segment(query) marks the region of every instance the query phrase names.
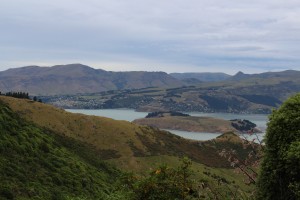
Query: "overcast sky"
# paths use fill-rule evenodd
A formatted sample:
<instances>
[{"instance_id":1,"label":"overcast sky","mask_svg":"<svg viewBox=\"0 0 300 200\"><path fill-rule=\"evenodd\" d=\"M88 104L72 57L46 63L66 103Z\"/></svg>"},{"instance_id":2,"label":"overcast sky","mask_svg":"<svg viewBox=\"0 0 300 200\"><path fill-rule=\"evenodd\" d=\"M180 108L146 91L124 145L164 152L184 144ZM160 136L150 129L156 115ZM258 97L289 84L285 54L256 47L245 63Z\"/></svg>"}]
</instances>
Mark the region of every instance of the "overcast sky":
<instances>
[{"instance_id":1,"label":"overcast sky","mask_svg":"<svg viewBox=\"0 0 300 200\"><path fill-rule=\"evenodd\" d=\"M0 0L0 70L29 65L51 66L57 64L80 63L107 70L118 71L141 70L175 72L225 72L231 74L241 71L248 73L256 73L268 71L278 71L288 69L300 70L300 0L294 0L163 0Z\"/></svg>"}]
</instances>

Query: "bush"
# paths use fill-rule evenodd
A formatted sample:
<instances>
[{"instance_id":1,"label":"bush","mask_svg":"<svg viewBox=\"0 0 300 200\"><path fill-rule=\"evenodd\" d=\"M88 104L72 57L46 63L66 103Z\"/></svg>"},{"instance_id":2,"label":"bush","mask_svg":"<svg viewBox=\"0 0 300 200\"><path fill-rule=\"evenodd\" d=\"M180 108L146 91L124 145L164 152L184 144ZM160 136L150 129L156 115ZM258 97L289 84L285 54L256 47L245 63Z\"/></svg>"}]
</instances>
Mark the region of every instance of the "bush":
<instances>
[{"instance_id":1,"label":"bush","mask_svg":"<svg viewBox=\"0 0 300 200\"><path fill-rule=\"evenodd\" d=\"M190 198L197 195L196 188L191 176L193 172L192 172L190 168L192 163L188 158L182 158L181 165L177 168L172 168L165 165L161 166L153 171L146 177L134 182L134 185L132 186L135 196L133 199L155 200L158 199L162 200L177 199L183 199Z\"/></svg>"},{"instance_id":2,"label":"bush","mask_svg":"<svg viewBox=\"0 0 300 200\"><path fill-rule=\"evenodd\" d=\"M258 183L258 193L257 195L258 199L289 199L291 200L300 198L299 194L300 172L300 105L300 94L299 94L287 100L278 110L274 110L270 117L270 118L265 139L266 147L265 145L264 156L261 167L261 171Z\"/></svg>"},{"instance_id":3,"label":"bush","mask_svg":"<svg viewBox=\"0 0 300 200\"><path fill-rule=\"evenodd\" d=\"M0 200L2 199L6 199L10 200L14 199L14 195L11 189L7 187L4 187L0 189Z\"/></svg>"}]
</instances>

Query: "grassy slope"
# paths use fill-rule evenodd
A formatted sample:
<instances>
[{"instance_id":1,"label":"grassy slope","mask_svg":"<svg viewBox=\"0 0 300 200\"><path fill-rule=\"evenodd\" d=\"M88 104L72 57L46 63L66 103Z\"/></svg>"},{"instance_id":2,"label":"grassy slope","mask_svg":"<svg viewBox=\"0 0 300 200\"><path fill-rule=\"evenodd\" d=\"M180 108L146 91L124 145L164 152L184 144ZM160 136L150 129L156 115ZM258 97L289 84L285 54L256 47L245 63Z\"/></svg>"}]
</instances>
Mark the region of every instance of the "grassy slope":
<instances>
[{"instance_id":1,"label":"grassy slope","mask_svg":"<svg viewBox=\"0 0 300 200\"><path fill-rule=\"evenodd\" d=\"M88 116L81 114L76 114L70 113L52 106L28 100L23 100L6 97L0 97L0 100L5 102L16 112L26 119L33 122L39 126L50 130L64 136L79 140L95 148L100 156L105 159L117 159L126 163L119 162L120 165L132 170L139 170L139 164L136 159L138 157L144 157L162 155L181 156L185 155L200 163L216 167L228 167L227 161L219 158L216 147L211 145L203 146L199 146L199 142L188 140L172 134L145 126L139 126L130 122L113 120L108 118L92 116ZM210 156L208 157L208 152Z\"/></svg>"},{"instance_id":2,"label":"grassy slope","mask_svg":"<svg viewBox=\"0 0 300 200\"><path fill-rule=\"evenodd\" d=\"M218 162L212 161L212 158L218 157L215 148L208 147L202 150L198 143L194 141L187 140L164 131L160 131L152 128L141 126L125 121L117 121L108 118L69 113L49 105L39 103L28 100L23 100L5 97L0 97L0 100L4 101L16 112L28 120L33 122L42 127L46 128L59 134L65 136L82 141L94 147L102 158L107 159L119 158L121 166L131 170L139 170L140 165L136 158L140 157L160 155L168 155L181 156L186 155L197 161L211 166L224 167L229 166L226 161L218 158ZM211 153L212 157L207 157L207 152Z\"/></svg>"},{"instance_id":3,"label":"grassy slope","mask_svg":"<svg viewBox=\"0 0 300 200\"><path fill-rule=\"evenodd\" d=\"M113 183L120 172L109 166L99 159L95 152L82 143L69 138L57 135L50 131L44 130L31 123L26 122L13 112L0 101L0 185L0 199L63 199L67 197L80 197L90 199L107 199L113 188Z\"/></svg>"},{"instance_id":4,"label":"grassy slope","mask_svg":"<svg viewBox=\"0 0 300 200\"><path fill-rule=\"evenodd\" d=\"M224 141L220 138L216 140L205 142L200 142L187 140L164 131L160 131L156 129L136 125L132 123L124 121L118 121L106 118L86 115L69 113L51 106L27 100L23 100L6 97L0 97L0 100L8 104L11 109L16 112L26 119L36 124L41 127L56 133L64 138L66 137L76 139L73 141L80 141L89 146L97 155L94 157L99 157L107 160L115 164L123 169L139 172L147 172L147 169L153 168L162 163L166 163L172 165L178 163L178 157L187 156L191 158L194 162L194 169L199 172L199 177L202 176L202 172L210 170L212 174L219 174L223 176L239 185L249 189L248 187L243 185L242 176L234 174L227 161L218 155L218 151L224 148L231 148L240 150L240 155L244 157L247 151L243 150L240 139L236 136L230 135L231 142ZM211 176L206 178L212 180Z\"/></svg>"},{"instance_id":5,"label":"grassy slope","mask_svg":"<svg viewBox=\"0 0 300 200\"><path fill-rule=\"evenodd\" d=\"M222 133L232 131L237 131L231 126L231 122L227 120L218 119L209 117L192 117L172 116L165 116L167 117L155 118L148 118L138 119L133 122L142 125L146 125L153 126L158 128L167 129L179 130L197 132L213 132L211 133L220 132Z\"/></svg>"},{"instance_id":6,"label":"grassy slope","mask_svg":"<svg viewBox=\"0 0 300 200\"><path fill-rule=\"evenodd\" d=\"M95 147L99 150L103 157L107 156L109 158L124 156L128 157L132 157L133 153L127 143L129 138L135 141L135 146L140 149L143 149L143 144L136 139L135 132L142 132L139 127L124 121L117 121L107 118L103 118L90 116L86 116L81 114L72 114L45 104L35 102L28 100L21 100L17 99L0 97L4 101L15 111L28 120L33 122L40 126L51 130L63 135L83 141Z\"/></svg>"}]
</instances>

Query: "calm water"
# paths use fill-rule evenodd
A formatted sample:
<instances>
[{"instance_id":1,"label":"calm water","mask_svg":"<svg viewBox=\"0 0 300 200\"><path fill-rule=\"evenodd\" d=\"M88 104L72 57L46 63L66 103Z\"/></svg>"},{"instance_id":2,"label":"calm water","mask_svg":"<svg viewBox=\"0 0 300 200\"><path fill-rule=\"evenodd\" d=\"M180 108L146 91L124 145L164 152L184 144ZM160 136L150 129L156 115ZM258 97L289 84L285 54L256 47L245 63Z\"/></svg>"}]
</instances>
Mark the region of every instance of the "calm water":
<instances>
[{"instance_id":1,"label":"calm water","mask_svg":"<svg viewBox=\"0 0 300 200\"><path fill-rule=\"evenodd\" d=\"M219 136L220 135L222 134L220 133L216 133L200 132L191 132L175 130L171 130L165 129L165 130L170 132L176 135L180 136L184 138L195 140L208 140L213 139Z\"/></svg>"},{"instance_id":2,"label":"calm water","mask_svg":"<svg viewBox=\"0 0 300 200\"><path fill-rule=\"evenodd\" d=\"M74 113L80 113L88 115L101 116L111 118L117 120L121 120L132 121L139 118L143 118L149 113L147 112L137 112L131 109L100 109L96 110L80 109L66 109L66 111Z\"/></svg>"},{"instance_id":3,"label":"calm water","mask_svg":"<svg viewBox=\"0 0 300 200\"><path fill-rule=\"evenodd\" d=\"M121 120L132 121L139 118L144 118L149 112L137 112L131 109L100 109L96 110L76 109L67 109L65 110L74 113L80 113L88 115L101 116L111 118L117 120ZM265 131L268 118L268 115L258 114L243 114L221 113L208 113L192 112L190 113L186 113L192 116L204 116L218 118L227 120L234 119L246 119L255 123L260 130ZM207 140L215 138L222 133L214 133L196 132L192 132L173 130L167 130L172 133L188 139L199 140ZM249 139L253 139L257 136L245 136ZM264 134L258 134L260 141Z\"/></svg>"}]
</instances>

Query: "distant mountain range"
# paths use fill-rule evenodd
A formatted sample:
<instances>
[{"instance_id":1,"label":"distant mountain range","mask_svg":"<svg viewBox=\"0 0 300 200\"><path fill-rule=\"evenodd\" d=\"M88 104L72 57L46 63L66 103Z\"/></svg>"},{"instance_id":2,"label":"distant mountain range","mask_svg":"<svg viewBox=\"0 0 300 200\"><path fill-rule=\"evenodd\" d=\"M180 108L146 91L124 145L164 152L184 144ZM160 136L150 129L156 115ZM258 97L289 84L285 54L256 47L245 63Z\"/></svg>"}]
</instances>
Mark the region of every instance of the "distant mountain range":
<instances>
[{"instance_id":1,"label":"distant mountain range","mask_svg":"<svg viewBox=\"0 0 300 200\"><path fill-rule=\"evenodd\" d=\"M248 79L271 79L284 80L282 79L288 80L290 79L291 81L300 79L299 74L300 76L300 71L292 70L284 70L286 71L274 72L268 72L257 74L246 74L240 71L238 73L231 77L228 77L227 80L231 80L238 81Z\"/></svg>"},{"instance_id":2,"label":"distant mountain range","mask_svg":"<svg viewBox=\"0 0 300 200\"><path fill-rule=\"evenodd\" d=\"M182 86L165 88L150 88L117 90L91 94L66 96L62 95L54 97L42 97L43 101L64 108L88 108L92 109L107 108L130 108L142 111L152 112L157 111L176 111L191 112L195 111L202 112L259 113L270 113L272 109L277 107L290 96L300 92L300 72L288 70L281 72L269 72L258 74L246 74L239 72L235 75L230 77L226 80L214 82L202 82L198 79Z\"/></svg>"},{"instance_id":3,"label":"distant mountain range","mask_svg":"<svg viewBox=\"0 0 300 200\"><path fill-rule=\"evenodd\" d=\"M0 72L0 91L4 92L13 91L26 91L33 95L47 95L66 94L89 93L105 91L109 90L130 89L152 87L175 87L184 86L183 82L171 76L164 72L146 72L142 71L128 72L113 72L96 69L80 64L71 64L67 65L59 65L51 67L28 66L28 67L15 68Z\"/></svg>"},{"instance_id":4,"label":"distant mountain range","mask_svg":"<svg viewBox=\"0 0 300 200\"><path fill-rule=\"evenodd\" d=\"M32 95L43 96L59 95L59 97L49 98L45 96L45 101L61 107L70 108L115 108L128 107L140 110L152 111L161 110L217 112L256 112L260 113L269 112L273 107L277 107L283 101L290 96L300 91L300 71L289 70L280 72L269 72L258 74L246 74L239 72L233 76L228 75L224 73L176 73L168 74L164 72L147 72L143 71L129 72L114 72L96 69L80 64L71 64L67 65L59 65L51 67L45 67L31 66L11 69L0 72L0 92L19 91L28 92ZM94 93L96 95L88 95L86 99L81 95L77 94L90 94ZM67 96L62 95L73 95L72 100ZM61 99L66 99L62 103Z\"/></svg>"}]
</instances>

